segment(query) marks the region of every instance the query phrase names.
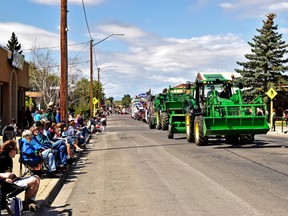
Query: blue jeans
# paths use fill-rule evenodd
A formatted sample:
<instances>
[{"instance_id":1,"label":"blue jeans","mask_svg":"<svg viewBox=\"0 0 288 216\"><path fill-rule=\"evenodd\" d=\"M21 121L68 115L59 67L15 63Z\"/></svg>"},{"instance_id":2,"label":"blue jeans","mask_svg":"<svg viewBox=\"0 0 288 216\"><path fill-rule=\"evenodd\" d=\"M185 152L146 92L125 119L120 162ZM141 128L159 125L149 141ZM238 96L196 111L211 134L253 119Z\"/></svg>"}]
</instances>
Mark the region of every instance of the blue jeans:
<instances>
[{"instance_id":1,"label":"blue jeans","mask_svg":"<svg viewBox=\"0 0 288 216\"><path fill-rule=\"evenodd\" d=\"M45 162L49 164L48 165L49 172L52 172L56 170L56 165L55 158L51 149L46 149L46 150L42 152L42 157Z\"/></svg>"},{"instance_id":2,"label":"blue jeans","mask_svg":"<svg viewBox=\"0 0 288 216\"><path fill-rule=\"evenodd\" d=\"M81 132L82 130L82 134L86 140L91 132L85 125L83 128L82 126Z\"/></svg>"},{"instance_id":3,"label":"blue jeans","mask_svg":"<svg viewBox=\"0 0 288 216\"><path fill-rule=\"evenodd\" d=\"M52 144L53 148L57 153L56 154L56 161L57 165L65 165L68 163L66 162L67 156L67 150L65 142L63 140L59 140L57 141Z\"/></svg>"}]
</instances>

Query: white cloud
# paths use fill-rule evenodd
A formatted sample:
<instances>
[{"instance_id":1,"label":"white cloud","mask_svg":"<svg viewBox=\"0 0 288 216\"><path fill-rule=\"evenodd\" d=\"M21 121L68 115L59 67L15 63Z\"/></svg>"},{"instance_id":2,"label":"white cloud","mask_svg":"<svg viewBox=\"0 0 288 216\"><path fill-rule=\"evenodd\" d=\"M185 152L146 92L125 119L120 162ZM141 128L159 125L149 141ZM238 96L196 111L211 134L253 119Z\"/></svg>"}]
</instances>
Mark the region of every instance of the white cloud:
<instances>
[{"instance_id":1,"label":"white cloud","mask_svg":"<svg viewBox=\"0 0 288 216\"><path fill-rule=\"evenodd\" d=\"M60 47L60 36L58 32L56 33L50 32L44 29L39 28L34 26L22 24L22 23L8 22L4 23L0 23L0 33L1 31L0 43L1 45L6 46L7 42L11 37L13 31L18 38L19 43L21 43L21 46L22 50L26 50L26 54L31 49L35 47L35 46L41 48L47 47L47 48L51 47L52 48L53 46L53 50L59 51ZM81 47L77 46L72 46L68 48L72 51L77 51L81 50ZM69 41L68 44L74 44L77 42Z\"/></svg>"},{"instance_id":2,"label":"white cloud","mask_svg":"<svg viewBox=\"0 0 288 216\"><path fill-rule=\"evenodd\" d=\"M268 10L277 11L281 11L288 10L288 2L277 2L279 3L272 4L267 7Z\"/></svg>"},{"instance_id":3,"label":"white cloud","mask_svg":"<svg viewBox=\"0 0 288 216\"><path fill-rule=\"evenodd\" d=\"M236 0L232 2L234 3L226 2L220 3L219 6L225 10L229 10L233 11L235 17L236 16L245 19L253 17L257 17L262 18L267 14L272 12L276 13L284 12L288 11L288 4L286 1L280 0L272 0L274 1L268 0ZM239 13L234 13L237 11Z\"/></svg>"},{"instance_id":4,"label":"white cloud","mask_svg":"<svg viewBox=\"0 0 288 216\"><path fill-rule=\"evenodd\" d=\"M188 80L194 81L197 71L211 71L209 72L233 71L236 66L236 61L243 61L244 55L250 50L247 44L237 35L229 33L221 35L205 35L200 37L182 38L161 38L156 35L148 33L137 27L114 23L108 24L103 25L98 25L95 32L101 32L97 34L99 40L108 35L115 33L124 33L125 36L118 37L113 39L110 44L114 42L120 43L127 49L116 52L101 52L97 51L97 60L100 67L114 65L118 67L107 68L105 71L101 72L101 82L106 83L105 88L106 95L119 99L125 94L129 93L131 96L152 89L152 92L157 93L169 85L173 86L184 83ZM2 37L0 43L6 45L12 34L11 29L13 29L21 44L23 49L29 49L35 46L35 41L38 47L45 47L54 46L60 43L59 34L47 31L43 29L32 26L19 23L0 23L0 30ZM82 70L86 77L89 78L89 63L83 65ZM87 54L83 56L83 60L89 59L89 52L87 48ZM69 47L70 52L73 47ZM59 56L59 49L57 53Z\"/></svg>"},{"instance_id":5,"label":"white cloud","mask_svg":"<svg viewBox=\"0 0 288 216\"><path fill-rule=\"evenodd\" d=\"M7 42L10 38L12 34L12 30L15 33L18 38L19 43L21 43L22 49L30 49L36 45L37 46L43 47L52 46L56 46L60 43L59 34L54 33L32 26L19 23L8 22L6 23L0 23L0 31L2 36L0 39L0 43L6 45Z\"/></svg>"},{"instance_id":6,"label":"white cloud","mask_svg":"<svg viewBox=\"0 0 288 216\"><path fill-rule=\"evenodd\" d=\"M244 61L244 55L250 51L248 44L242 40L239 36L229 33L221 35L207 35L199 37L185 38L162 38L146 32L134 26L126 26L118 24L109 24L105 23L105 25L97 27L97 32L101 32L104 35L108 35L114 32L118 32L125 33L125 36L117 39L126 43L128 47L127 52L121 53L101 53L97 58L105 61L105 65L116 65L119 67L109 69L103 78L106 82L110 81L105 90L107 96L122 97L124 92L130 92L134 95L146 91L150 88L154 91L160 91L164 88L170 85L174 86L187 81L187 80L194 81L197 71L208 71L213 72L229 71L233 72L235 67L237 67L236 61Z\"/></svg>"},{"instance_id":7,"label":"white cloud","mask_svg":"<svg viewBox=\"0 0 288 216\"><path fill-rule=\"evenodd\" d=\"M219 6L226 9L234 8L234 5L232 3L224 2L226 3L221 3Z\"/></svg>"},{"instance_id":8,"label":"white cloud","mask_svg":"<svg viewBox=\"0 0 288 216\"><path fill-rule=\"evenodd\" d=\"M283 34L288 34L288 28L279 28L279 32Z\"/></svg>"},{"instance_id":9,"label":"white cloud","mask_svg":"<svg viewBox=\"0 0 288 216\"><path fill-rule=\"evenodd\" d=\"M53 5L60 5L60 1L58 0L30 0L30 1L38 4ZM106 0L85 0L84 3L86 5L98 5L105 1ZM82 0L67 0L67 3L70 4L70 3L73 4L82 4Z\"/></svg>"}]
</instances>

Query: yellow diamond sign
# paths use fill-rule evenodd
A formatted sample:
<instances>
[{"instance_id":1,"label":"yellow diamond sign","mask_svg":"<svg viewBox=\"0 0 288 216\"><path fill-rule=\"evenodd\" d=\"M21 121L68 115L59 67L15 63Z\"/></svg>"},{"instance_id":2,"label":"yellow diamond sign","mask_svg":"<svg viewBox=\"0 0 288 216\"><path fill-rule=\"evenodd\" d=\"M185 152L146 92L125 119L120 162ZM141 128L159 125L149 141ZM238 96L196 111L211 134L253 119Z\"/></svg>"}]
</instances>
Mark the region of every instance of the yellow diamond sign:
<instances>
[{"instance_id":1,"label":"yellow diamond sign","mask_svg":"<svg viewBox=\"0 0 288 216\"><path fill-rule=\"evenodd\" d=\"M94 97L92 101L92 102L94 105L98 103L98 100Z\"/></svg>"},{"instance_id":2,"label":"yellow diamond sign","mask_svg":"<svg viewBox=\"0 0 288 216\"><path fill-rule=\"evenodd\" d=\"M277 94L277 92L272 88L271 88L265 93L270 97L268 98L273 99Z\"/></svg>"}]
</instances>

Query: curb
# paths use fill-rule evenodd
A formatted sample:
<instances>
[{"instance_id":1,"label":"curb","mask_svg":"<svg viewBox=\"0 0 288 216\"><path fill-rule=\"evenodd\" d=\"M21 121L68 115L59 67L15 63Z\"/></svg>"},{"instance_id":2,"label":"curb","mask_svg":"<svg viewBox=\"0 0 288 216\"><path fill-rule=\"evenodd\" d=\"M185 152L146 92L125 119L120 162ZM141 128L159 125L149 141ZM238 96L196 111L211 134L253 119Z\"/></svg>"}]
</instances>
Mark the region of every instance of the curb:
<instances>
[{"instance_id":1,"label":"curb","mask_svg":"<svg viewBox=\"0 0 288 216\"><path fill-rule=\"evenodd\" d=\"M24 215L35 216L39 216L43 215L45 210L47 206L51 206L51 205L57 196L64 184L67 178L74 168L82 155L83 152L78 152L77 155L77 157L75 161L72 165L69 166L69 168L66 173L65 173L59 178L53 178L46 187L42 190L42 194L40 194L37 198L38 206L38 210L35 212L25 212Z\"/></svg>"}]
</instances>

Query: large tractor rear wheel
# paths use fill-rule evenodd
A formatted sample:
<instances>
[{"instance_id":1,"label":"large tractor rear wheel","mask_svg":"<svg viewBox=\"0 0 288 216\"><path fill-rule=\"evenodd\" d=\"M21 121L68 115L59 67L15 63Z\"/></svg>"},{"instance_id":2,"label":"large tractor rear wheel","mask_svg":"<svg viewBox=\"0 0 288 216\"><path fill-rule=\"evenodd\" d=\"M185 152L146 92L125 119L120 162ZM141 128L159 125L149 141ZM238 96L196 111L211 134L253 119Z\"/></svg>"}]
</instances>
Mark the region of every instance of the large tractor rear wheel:
<instances>
[{"instance_id":1,"label":"large tractor rear wheel","mask_svg":"<svg viewBox=\"0 0 288 216\"><path fill-rule=\"evenodd\" d=\"M204 136L203 118L202 116L197 116L195 117L194 128L194 137L196 145L201 146L207 145L208 141L208 137Z\"/></svg>"},{"instance_id":2,"label":"large tractor rear wheel","mask_svg":"<svg viewBox=\"0 0 288 216\"><path fill-rule=\"evenodd\" d=\"M167 112L163 112L162 115L162 130L168 130L169 120L168 113Z\"/></svg>"},{"instance_id":3,"label":"large tractor rear wheel","mask_svg":"<svg viewBox=\"0 0 288 216\"><path fill-rule=\"evenodd\" d=\"M240 143L241 145L246 144L253 144L255 139L255 135L253 134L249 134L251 135L241 135L240 138Z\"/></svg>"},{"instance_id":4,"label":"large tractor rear wheel","mask_svg":"<svg viewBox=\"0 0 288 216\"><path fill-rule=\"evenodd\" d=\"M168 127L168 139L173 139L174 135L174 133L172 131L172 127L170 124Z\"/></svg>"},{"instance_id":5,"label":"large tractor rear wheel","mask_svg":"<svg viewBox=\"0 0 288 216\"><path fill-rule=\"evenodd\" d=\"M186 113L185 119L186 131L186 138L188 142L194 142L194 136L192 128L193 128L191 124L191 118L189 113Z\"/></svg>"}]
</instances>

